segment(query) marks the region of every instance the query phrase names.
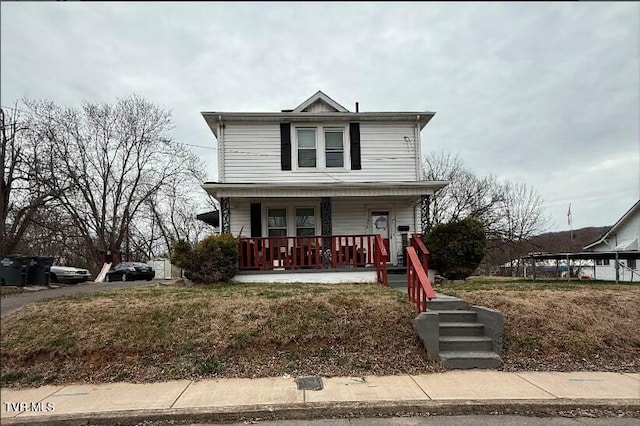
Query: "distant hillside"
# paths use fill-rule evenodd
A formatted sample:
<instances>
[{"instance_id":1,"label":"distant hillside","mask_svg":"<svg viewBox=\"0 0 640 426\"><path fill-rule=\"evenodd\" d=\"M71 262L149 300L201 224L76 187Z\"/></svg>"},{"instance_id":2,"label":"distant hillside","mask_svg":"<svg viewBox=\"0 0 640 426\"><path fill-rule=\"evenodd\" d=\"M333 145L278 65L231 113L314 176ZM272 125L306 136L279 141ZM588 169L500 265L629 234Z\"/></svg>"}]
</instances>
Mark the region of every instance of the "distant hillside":
<instances>
[{"instance_id":1,"label":"distant hillside","mask_svg":"<svg viewBox=\"0 0 640 426\"><path fill-rule=\"evenodd\" d=\"M573 241L571 240L570 231L550 232L535 236L525 241L513 243L509 243L501 240L489 240L486 255L479 269L480 274L488 274L497 273L497 267L532 252L537 252L560 253L567 252L582 251L583 247L599 239L611 227L588 227L574 230L573 231Z\"/></svg>"},{"instance_id":2,"label":"distant hillside","mask_svg":"<svg viewBox=\"0 0 640 426\"><path fill-rule=\"evenodd\" d=\"M550 252L582 251L583 247L597 240L606 232L611 228L606 226L604 227L589 227L573 230L573 245L571 242L570 231L552 232L541 234L530 239L530 243L534 247L533 251Z\"/></svg>"}]
</instances>

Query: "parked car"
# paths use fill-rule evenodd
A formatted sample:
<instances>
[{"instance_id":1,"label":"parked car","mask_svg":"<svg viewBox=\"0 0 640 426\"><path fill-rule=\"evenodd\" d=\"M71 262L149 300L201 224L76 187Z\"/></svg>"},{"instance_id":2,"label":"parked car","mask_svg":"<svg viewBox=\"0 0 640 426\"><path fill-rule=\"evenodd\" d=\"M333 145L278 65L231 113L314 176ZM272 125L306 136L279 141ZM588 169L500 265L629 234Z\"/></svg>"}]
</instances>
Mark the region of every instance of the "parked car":
<instances>
[{"instance_id":1,"label":"parked car","mask_svg":"<svg viewBox=\"0 0 640 426\"><path fill-rule=\"evenodd\" d=\"M108 282L115 281L127 281L144 279L149 281L153 279L155 275L154 269L148 265L140 262L121 262L113 267L106 275L106 279Z\"/></svg>"},{"instance_id":2,"label":"parked car","mask_svg":"<svg viewBox=\"0 0 640 426\"><path fill-rule=\"evenodd\" d=\"M52 283L62 283L75 284L91 280L91 276L90 272L86 269L64 266L52 265L50 268L49 281Z\"/></svg>"}]
</instances>

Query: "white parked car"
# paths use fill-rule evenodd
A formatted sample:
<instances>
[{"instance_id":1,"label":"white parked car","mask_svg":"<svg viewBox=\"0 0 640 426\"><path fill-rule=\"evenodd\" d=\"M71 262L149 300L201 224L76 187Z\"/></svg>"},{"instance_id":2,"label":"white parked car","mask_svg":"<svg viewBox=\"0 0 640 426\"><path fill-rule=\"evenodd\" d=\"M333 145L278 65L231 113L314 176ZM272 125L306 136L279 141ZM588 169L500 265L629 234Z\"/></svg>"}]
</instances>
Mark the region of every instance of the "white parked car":
<instances>
[{"instance_id":1,"label":"white parked car","mask_svg":"<svg viewBox=\"0 0 640 426\"><path fill-rule=\"evenodd\" d=\"M86 269L71 267L54 265L50 267L50 272L49 281L52 283L65 283L74 284L89 281L91 278L90 272Z\"/></svg>"}]
</instances>

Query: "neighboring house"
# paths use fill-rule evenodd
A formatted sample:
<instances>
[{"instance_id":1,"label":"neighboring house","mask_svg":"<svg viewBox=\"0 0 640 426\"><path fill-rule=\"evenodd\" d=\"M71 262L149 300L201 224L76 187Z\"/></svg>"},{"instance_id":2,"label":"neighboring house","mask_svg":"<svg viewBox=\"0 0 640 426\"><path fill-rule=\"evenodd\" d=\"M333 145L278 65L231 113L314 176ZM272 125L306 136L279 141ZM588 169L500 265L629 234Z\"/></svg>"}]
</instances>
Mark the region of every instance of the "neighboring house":
<instances>
[{"instance_id":1,"label":"neighboring house","mask_svg":"<svg viewBox=\"0 0 640 426\"><path fill-rule=\"evenodd\" d=\"M613 225L611 229L607 232L598 240L584 247L585 250L596 252L615 252L618 258L619 266L620 267L616 268L616 259L597 259L595 268L596 278L604 280L616 280L616 270L618 274L618 280L623 281L636 281L640 280L640 270L637 258L621 258L619 257L629 255L635 252L637 254L640 248L640 199Z\"/></svg>"},{"instance_id":2,"label":"neighboring house","mask_svg":"<svg viewBox=\"0 0 640 426\"><path fill-rule=\"evenodd\" d=\"M376 250L375 234L382 236L392 264L402 264L405 246L413 233L426 233L430 227L429 198L448 182L421 180L421 131L434 116L434 112L358 112L350 112L319 90L295 108L278 112L205 112L201 113L218 141L218 182L207 182L202 187L220 203L221 232L229 232L241 238L240 269L277 269L359 267L369 266L373 263Z\"/></svg>"}]
</instances>

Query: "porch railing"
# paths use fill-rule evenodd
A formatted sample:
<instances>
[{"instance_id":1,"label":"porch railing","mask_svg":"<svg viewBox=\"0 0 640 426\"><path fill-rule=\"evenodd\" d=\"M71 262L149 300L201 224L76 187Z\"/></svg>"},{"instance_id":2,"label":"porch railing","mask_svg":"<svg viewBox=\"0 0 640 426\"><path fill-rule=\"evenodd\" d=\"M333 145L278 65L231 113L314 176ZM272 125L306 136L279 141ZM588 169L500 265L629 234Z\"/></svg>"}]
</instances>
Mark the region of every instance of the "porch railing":
<instances>
[{"instance_id":1,"label":"porch railing","mask_svg":"<svg viewBox=\"0 0 640 426\"><path fill-rule=\"evenodd\" d=\"M406 248L407 256L407 291L409 299L414 305L416 313L426 312L427 308L427 301L437 297L432 287L427 273L428 269L428 250L424 247L425 253L421 262L413 245Z\"/></svg>"},{"instance_id":2,"label":"porch railing","mask_svg":"<svg viewBox=\"0 0 640 426\"><path fill-rule=\"evenodd\" d=\"M375 234L375 263L376 267L377 279L378 283L388 287L389 286L388 279L387 262L389 258L387 250L385 246L383 238L379 234Z\"/></svg>"},{"instance_id":3,"label":"porch railing","mask_svg":"<svg viewBox=\"0 0 640 426\"><path fill-rule=\"evenodd\" d=\"M383 279L386 284L386 266L388 259L388 252L384 246L384 242L378 234L359 234L355 235L304 236L268 237L242 237L238 238L239 250L239 270L314 269L335 269L339 268L374 267L378 270L384 266L384 273L380 272L378 280ZM379 238L381 247L377 247Z\"/></svg>"}]
</instances>

